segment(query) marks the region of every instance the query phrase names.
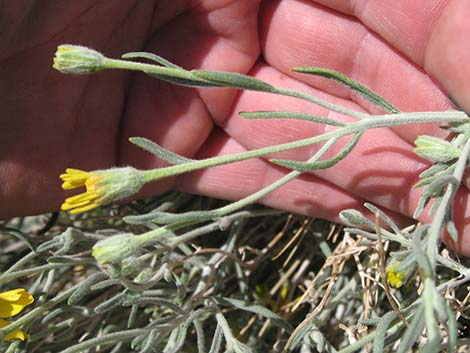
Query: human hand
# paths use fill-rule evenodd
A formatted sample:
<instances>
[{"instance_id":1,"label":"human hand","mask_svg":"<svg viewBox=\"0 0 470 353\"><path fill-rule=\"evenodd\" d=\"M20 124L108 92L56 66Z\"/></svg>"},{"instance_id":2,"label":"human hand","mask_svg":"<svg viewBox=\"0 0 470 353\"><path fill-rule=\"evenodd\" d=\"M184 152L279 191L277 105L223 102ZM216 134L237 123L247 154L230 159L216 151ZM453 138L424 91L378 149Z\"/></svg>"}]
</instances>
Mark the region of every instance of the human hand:
<instances>
[{"instance_id":1,"label":"human hand","mask_svg":"<svg viewBox=\"0 0 470 353\"><path fill-rule=\"evenodd\" d=\"M38 5L10 2L2 9L1 21L4 25L1 48L2 67L1 94L2 120L0 134L0 203L0 218L57 210L67 193L61 190L58 176L67 166L89 170L129 164L142 168L156 167L160 163L127 141L128 136L145 136L178 153L190 156L202 149L213 127L212 114L227 115L236 92L225 90L200 92L171 85L143 75L133 75L123 72L103 72L97 75L67 76L51 68L52 59L58 45L65 43L80 44L95 48L112 57L118 57L125 52L141 50L156 52L188 68L200 67L247 73L259 56L257 27L258 3L252 0L238 1L148 1L134 3L124 2L75 1L71 0ZM147 189L147 194L174 187L174 181L166 180Z\"/></svg>"},{"instance_id":2,"label":"human hand","mask_svg":"<svg viewBox=\"0 0 470 353\"><path fill-rule=\"evenodd\" d=\"M326 81L289 73L289 68L295 66L325 66L343 72L379 92L402 110L442 110L451 107L446 97L419 67L423 66L465 109L470 103L464 94L468 87L458 72L468 55L455 32L465 25L463 15L468 8L454 9L449 5L438 8L422 2L434 11L403 9L409 3L402 1L389 5L378 1L361 12L360 21L343 16L314 2L286 0L263 2L258 14L255 1L222 2L217 12L217 2L203 1L204 11L189 10L179 17L172 17L179 9L166 7L160 17L152 30L142 25L145 21L136 21L139 8L128 10L128 21L147 30L125 31L127 41L96 39L97 32L106 38L100 26L87 26L89 40L72 26L58 38L54 45L66 42L83 44L97 49L109 56L117 56L123 52L141 50L157 53L186 68L199 68L247 73L279 86L304 90L356 109L374 111L365 102ZM24 141L21 147L3 142L10 150L7 167L2 174L9 180L4 193L13 209L4 210L13 214L36 212L56 208L62 198L55 177L67 166L89 169L103 168L115 164L130 164L143 169L158 166L159 162L126 142L128 136L145 136L178 153L199 158L210 155L231 153L323 133L323 127L303 122L281 121L246 121L236 114L242 110L293 110L325 115L326 111L292 99L275 97L259 93L217 89L193 90L175 87L141 75L130 78L121 73L106 73L78 78L61 76L34 65L49 81L41 86L56 88L54 92L35 90L43 99L26 96L28 110L38 112L44 118L34 119L24 112L7 123L9 141ZM411 143L419 133L444 135L436 126L418 126L389 130L377 130L367 133L352 155L333 168L302 177L264 198L263 203L276 207L335 220L342 209L359 207L366 200L405 216L412 214L419 198L419 190L411 189L419 174L428 164L411 153ZM211 169L152 185L146 192L155 192L171 187L222 198L237 199L249 194L283 175L287 172L261 160L252 160ZM456 222L463 235L468 232L467 207L457 208ZM305 159L313 153L313 148L283 153L283 157ZM44 159L54 150L54 163L45 163L26 153L33 148ZM81 23L101 17L95 7L79 18ZM263 60L258 61L258 36L256 22L258 16ZM328 2L346 12L353 7L340 1ZM466 206L467 191L461 187L457 202ZM459 250L469 254L470 248L464 237ZM452 56L442 50L441 43L451 43ZM24 127L44 135L23 136ZM456 57L464 58L459 66L451 62ZM403 11L391 11L383 12L387 5ZM376 23L372 20L379 14L386 17ZM55 101L53 105L45 104L50 95ZM120 30L108 24L108 32ZM381 23L394 23L393 27L383 27ZM346 119L335 114L329 114L334 119ZM222 128L212 129L212 121ZM125 93L127 98L125 110L123 106ZM25 60L30 59L23 50ZM395 16L387 22L387 16Z\"/></svg>"}]
</instances>

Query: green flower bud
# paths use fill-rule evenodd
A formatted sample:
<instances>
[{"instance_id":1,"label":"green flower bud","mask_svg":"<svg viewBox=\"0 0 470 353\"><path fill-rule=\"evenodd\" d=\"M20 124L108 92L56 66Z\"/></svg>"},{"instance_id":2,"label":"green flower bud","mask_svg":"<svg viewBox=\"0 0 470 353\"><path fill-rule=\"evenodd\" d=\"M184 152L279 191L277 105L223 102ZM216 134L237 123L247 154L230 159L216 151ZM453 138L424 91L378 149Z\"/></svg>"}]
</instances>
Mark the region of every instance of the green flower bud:
<instances>
[{"instance_id":1,"label":"green flower bud","mask_svg":"<svg viewBox=\"0 0 470 353\"><path fill-rule=\"evenodd\" d=\"M142 246L142 239L130 233L126 233L124 234L119 234L99 241L92 247L92 254L100 265L103 265L119 261L124 259L139 252Z\"/></svg>"},{"instance_id":2,"label":"green flower bud","mask_svg":"<svg viewBox=\"0 0 470 353\"><path fill-rule=\"evenodd\" d=\"M78 74L83 74L92 73L104 69L103 63L106 58L100 53L92 49L83 46L75 45L60 45L57 49L53 62L53 68L63 73Z\"/></svg>"},{"instance_id":3,"label":"green flower bud","mask_svg":"<svg viewBox=\"0 0 470 353\"><path fill-rule=\"evenodd\" d=\"M435 137L425 135L421 135L416 139L415 144L416 146L413 151L420 156L433 162L447 162L457 158L460 156L460 151L456 148L449 142Z\"/></svg>"}]
</instances>

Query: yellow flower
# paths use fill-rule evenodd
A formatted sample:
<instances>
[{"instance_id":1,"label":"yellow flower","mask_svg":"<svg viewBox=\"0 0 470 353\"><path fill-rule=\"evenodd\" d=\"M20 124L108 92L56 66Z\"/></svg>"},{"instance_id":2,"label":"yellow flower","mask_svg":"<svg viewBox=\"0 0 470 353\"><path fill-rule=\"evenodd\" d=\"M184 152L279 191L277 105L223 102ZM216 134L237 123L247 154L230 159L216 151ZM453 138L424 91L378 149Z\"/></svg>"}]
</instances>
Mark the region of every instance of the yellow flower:
<instances>
[{"instance_id":1,"label":"yellow flower","mask_svg":"<svg viewBox=\"0 0 470 353\"><path fill-rule=\"evenodd\" d=\"M32 303L34 299L26 290L22 289L16 289L0 293L0 318L8 318L18 314L27 306ZM18 329L17 329L12 332L4 337L4 340L7 341L15 339L19 339L23 341L29 337L26 333ZM10 324L10 322L6 320L0 319L0 329Z\"/></svg>"},{"instance_id":2,"label":"yellow flower","mask_svg":"<svg viewBox=\"0 0 470 353\"><path fill-rule=\"evenodd\" d=\"M53 60L53 68L63 73L80 74L92 73L104 69L103 63L106 58L100 53L92 49L83 46L75 45L60 45L58 47Z\"/></svg>"},{"instance_id":3,"label":"yellow flower","mask_svg":"<svg viewBox=\"0 0 470 353\"><path fill-rule=\"evenodd\" d=\"M114 168L106 170L99 170L90 172L69 168L59 177L63 180L62 188L66 190L82 187L86 187L86 192L67 198L61 206L61 211L71 211L72 214L82 213L98 207L103 204L128 197L140 190L144 183L141 176L141 172L131 167L125 167L123 168Z\"/></svg>"},{"instance_id":4,"label":"yellow flower","mask_svg":"<svg viewBox=\"0 0 470 353\"><path fill-rule=\"evenodd\" d=\"M61 206L61 210L64 211L73 210L70 212L74 214L87 211L98 207L102 204L101 199L103 195L103 190L101 190L96 186L100 179L97 175L76 169L68 168L65 173L60 175L60 177L63 181L62 188L66 190L68 189L72 189L84 186L86 187L86 192L78 195L67 198Z\"/></svg>"},{"instance_id":5,"label":"yellow flower","mask_svg":"<svg viewBox=\"0 0 470 353\"><path fill-rule=\"evenodd\" d=\"M399 264L399 262L393 262L386 270L387 280L388 284L396 288L400 288L404 283L406 279L406 272L404 271L397 271L397 268Z\"/></svg>"}]
</instances>

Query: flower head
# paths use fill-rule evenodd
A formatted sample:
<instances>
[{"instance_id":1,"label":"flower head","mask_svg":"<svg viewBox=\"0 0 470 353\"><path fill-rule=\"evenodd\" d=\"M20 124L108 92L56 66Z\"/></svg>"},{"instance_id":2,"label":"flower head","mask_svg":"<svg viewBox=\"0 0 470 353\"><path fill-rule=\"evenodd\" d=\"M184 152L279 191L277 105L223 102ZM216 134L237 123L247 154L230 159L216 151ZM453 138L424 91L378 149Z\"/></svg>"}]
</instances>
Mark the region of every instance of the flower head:
<instances>
[{"instance_id":1,"label":"flower head","mask_svg":"<svg viewBox=\"0 0 470 353\"><path fill-rule=\"evenodd\" d=\"M416 146L413 151L420 156L429 160L433 162L447 162L457 158L460 156L460 151L449 142L435 137L425 135L421 135L416 139L415 144Z\"/></svg>"},{"instance_id":2,"label":"flower head","mask_svg":"<svg viewBox=\"0 0 470 353\"><path fill-rule=\"evenodd\" d=\"M103 239L99 241L94 245L92 250L92 254L101 265L103 265L121 260L125 258L138 252L141 242L139 237L129 233L125 233L112 236L108 238Z\"/></svg>"},{"instance_id":3,"label":"flower head","mask_svg":"<svg viewBox=\"0 0 470 353\"><path fill-rule=\"evenodd\" d=\"M404 283L406 279L407 275L405 271L397 271L397 269L400 263L398 262L393 262L386 270L387 281L389 285L390 285L396 288L400 288Z\"/></svg>"},{"instance_id":4,"label":"flower head","mask_svg":"<svg viewBox=\"0 0 470 353\"><path fill-rule=\"evenodd\" d=\"M0 292L0 318L8 318L18 314L27 306L32 303L34 299L26 290L22 289L15 289L8 291L4 292ZM28 336L26 333L18 329L16 329L4 337L4 340L7 341L15 339L25 340ZM2 328L9 325L9 321L0 319L0 328Z\"/></svg>"},{"instance_id":5,"label":"flower head","mask_svg":"<svg viewBox=\"0 0 470 353\"><path fill-rule=\"evenodd\" d=\"M98 207L103 204L128 197L140 190L144 183L138 170L131 167L125 167L121 168L115 168L104 170L99 170L90 172L69 168L59 177L63 180L62 188L67 190L85 186L86 190L84 193L67 198L61 206L62 211L70 211L74 214L85 212Z\"/></svg>"},{"instance_id":6,"label":"flower head","mask_svg":"<svg viewBox=\"0 0 470 353\"><path fill-rule=\"evenodd\" d=\"M53 62L53 68L63 73L80 74L92 73L104 69L103 63L106 58L100 53L92 49L83 46L75 45L60 45L57 49Z\"/></svg>"}]
</instances>

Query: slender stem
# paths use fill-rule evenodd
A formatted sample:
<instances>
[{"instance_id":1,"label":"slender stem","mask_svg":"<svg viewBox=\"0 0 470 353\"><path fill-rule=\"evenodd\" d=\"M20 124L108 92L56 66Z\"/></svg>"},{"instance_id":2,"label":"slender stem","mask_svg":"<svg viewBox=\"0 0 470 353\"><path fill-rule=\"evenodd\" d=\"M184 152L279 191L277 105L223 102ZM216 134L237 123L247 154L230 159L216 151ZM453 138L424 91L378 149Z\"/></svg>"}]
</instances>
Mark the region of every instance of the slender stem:
<instances>
[{"instance_id":1,"label":"slender stem","mask_svg":"<svg viewBox=\"0 0 470 353\"><path fill-rule=\"evenodd\" d=\"M342 127L324 134L312 137L278 145L265 147L258 149L224 156L214 157L169 167L145 171L143 173L143 181L147 182L167 177L181 174L197 170L254 158L261 157L266 155L308 146L317 143L334 138L340 138L359 131L364 131L368 129L420 123L442 122L458 122L468 120L468 118L463 112L441 112L437 114L434 112L412 113L412 116L405 114L391 114L373 117L354 122Z\"/></svg>"},{"instance_id":2,"label":"slender stem","mask_svg":"<svg viewBox=\"0 0 470 353\"><path fill-rule=\"evenodd\" d=\"M449 122L464 121L469 118L462 112L441 112L389 114L372 117L368 114L341 107L311 95L291 90L273 87L268 92L302 99L339 113L349 115L361 120L355 123L349 124L342 128L322 135L292 142L231 155L211 158L155 170L145 171L143 177L145 182L196 170L263 156L269 154L303 147L335 137L339 138L354 132L374 128L427 122ZM171 68L131 61L105 58L104 66L110 69L119 69L143 71L148 74L152 74L163 79L181 80L183 85L189 81L194 82L193 86L202 85L219 86L219 83L210 81L181 68Z\"/></svg>"},{"instance_id":3,"label":"slender stem","mask_svg":"<svg viewBox=\"0 0 470 353\"><path fill-rule=\"evenodd\" d=\"M169 246L173 247L183 243L186 243L198 237L213 231L220 229L222 223L231 223L239 219L249 219L247 218L262 216L262 215L269 216L279 215L280 213L284 213L283 211L275 210L265 210L267 211L256 212L256 214L251 214L247 211L241 211L219 219L216 221L207 225L194 229L182 235L177 236L173 241L169 242ZM240 208L244 206L238 207Z\"/></svg>"},{"instance_id":4,"label":"slender stem","mask_svg":"<svg viewBox=\"0 0 470 353\"><path fill-rule=\"evenodd\" d=\"M278 94L298 98L310 102L327 109L338 113L348 115L355 118L359 119L363 119L369 117L370 115L365 113L339 106L311 95L292 90L277 88L277 92L273 92Z\"/></svg>"},{"instance_id":5,"label":"slender stem","mask_svg":"<svg viewBox=\"0 0 470 353\"><path fill-rule=\"evenodd\" d=\"M132 61L106 58L103 65L110 69L119 69L143 71L148 74L153 74L162 78L188 80L195 82L196 87L198 82L201 85L206 85L217 87L222 85L216 82L211 81L194 74L190 71L179 68L172 68ZM314 96L304 93L292 90L274 87L270 86L270 90L265 92L288 96L304 100L338 113L347 115L361 120L366 119L372 116L369 114L346 108L329 102ZM436 120L432 119L427 122L446 122L446 119L442 120L443 116L449 115L457 116L459 121L468 121L468 117L464 112L456 111L446 111L444 112L431 112L423 113L419 112L413 113L406 113L390 114L375 116L374 120L378 118L384 117L388 120L396 121L399 117L404 117L411 120L414 116L420 117L424 115L437 118ZM246 87L247 90L253 90L249 87ZM411 121L406 124L413 124ZM450 119L450 121L458 121ZM393 123L387 126L394 125Z\"/></svg>"},{"instance_id":6,"label":"slender stem","mask_svg":"<svg viewBox=\"0 0 470 353\"><path fill-rule=\"evenodd\" d=\"M351 134L355 130L351 127L349 126L336 130L317 136L275 146L271 146L249 151L229 155L210 158L168 167L145 171L143 175L143 180L147 182L167 177L181 174L205 168L231 163L264 156L268 154L274 153L307 146L333 138L339 138Z\"/></svg>"},{"instance_id":7,"label":"slender stem","mask_svg":"<svg viewBox=\"0 0 470 353\"><path fill-rule=\"evenodd\" d=\"M131 61L106 58L102 65L109 69L119 69L143 71L148 74L152 74L158 77L162 78L186 80L193 81L196 87L198 82L200 86L205 86L219 87L221 86L226 87L222 84L208 80L194 74L190 71L179 68L171 68ZM350 115L359 119L365 118L369 115L349 109L333 104L329 102L313 96L291 90L278 88L274 88L274 90L264 91L271 93L289 96L305 100L330 110L345 114ZM250 86L243 89L251 90ZM186 83L180 83L184 85Z\"/></svg>"},{"instance_id":8,"label":"slender stem","mask_svg":"<svg viewBox=\"0 0 470 353\"><path fill-rule=\"evenodd\" d=\"M468 117L465 113L458 111L443 111L441 112L424 112L402 113L394 114L374 115L370 115L364 120L353 123L365 129L388 127L403 125L419 124L426 123L439 123L462 122L470 121Z\"/></svg>"},{"instance_id":9,"label":"slender stem","mask_svg":"<svg viewBox=\"0 0 470 353\"><path fill-rule=\"evenodd\" d=\"M225 206L218 209L214 210L217 216L222 216L246 206L257 201L261 198L265 196L278 188L302 174L302 172L294 170L289 173L266 187L242 199ZM324 155L327 151L339 138L335 137L327 141L320 149L317 153L308 160L308 162L312 162L316 161Z\"/></svg>"},{"instance_id":10,"label":"slender stem","mask_svg":"<svg viewBox=\"0 0 470 353\"><path fill-rule=\"evenodd\" d=\"M102 65L109 69L118 69L134 71L141 71L148 74L152 74L156 76L162 76L161 78L165 77L184 80L198 81L202 84L210 85L211 82L196 76L189 71L179 68L171 68L155 65L132 61L106 58Z\"/></svg>"},{"instance_id":11,"label":"slender stem","mask_svg":"<svg viewBox=\"0 0 470 353\"><path fill-rule=\"evenodd\" d=\"M199 223L210 218L221 217L237 210L245 206L255 202L264 196L303 173L295 170L264 188L240 200L220 208L205 212L199 212L200 216L204 215L206 217L198 217L198 219L191 219L188 221L176 222L140 235L138 238L141 243L141 246L146 246L152 244L159 238L170 232L172 232L191 224L192 225ZM333 138L326 143L316 154L309 159L310 163L322 157L337 139ZM177 239L178 244L180 239Z\"/></svg>"}]
</instances>

